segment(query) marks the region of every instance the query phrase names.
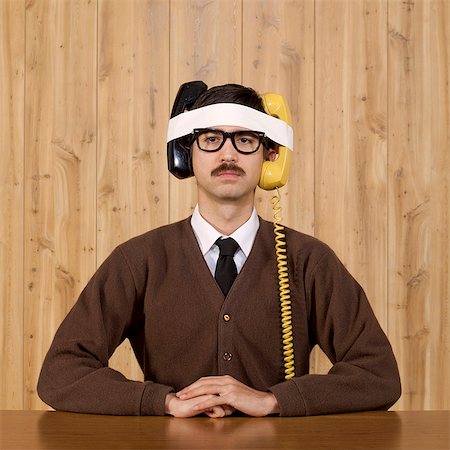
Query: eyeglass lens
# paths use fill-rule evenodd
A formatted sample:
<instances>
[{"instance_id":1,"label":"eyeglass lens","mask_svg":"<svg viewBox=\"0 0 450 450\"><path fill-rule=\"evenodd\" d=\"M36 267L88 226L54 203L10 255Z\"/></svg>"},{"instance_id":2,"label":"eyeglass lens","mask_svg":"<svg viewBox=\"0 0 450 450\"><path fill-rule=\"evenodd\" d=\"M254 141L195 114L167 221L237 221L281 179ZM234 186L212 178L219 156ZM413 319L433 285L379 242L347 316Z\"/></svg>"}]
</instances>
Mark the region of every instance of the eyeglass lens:
<instances>
[{"instance_id":1,"label":"eyeglass lens","mask_svg":"<svg viewBox=\"0 0 450 450\"><path fill-rule=\"evenodd\" d=\"M226 139L230 137L235 148L240 151L246 153L256 151L259 147L261 140L261 136L257 133L249 131L240 131L229 133L219 130L214 130L209 130L199 131L197 135L197 143L200 149L206 151L215 151L219 149L223 146Z\"/></svg>"}]
</instances>

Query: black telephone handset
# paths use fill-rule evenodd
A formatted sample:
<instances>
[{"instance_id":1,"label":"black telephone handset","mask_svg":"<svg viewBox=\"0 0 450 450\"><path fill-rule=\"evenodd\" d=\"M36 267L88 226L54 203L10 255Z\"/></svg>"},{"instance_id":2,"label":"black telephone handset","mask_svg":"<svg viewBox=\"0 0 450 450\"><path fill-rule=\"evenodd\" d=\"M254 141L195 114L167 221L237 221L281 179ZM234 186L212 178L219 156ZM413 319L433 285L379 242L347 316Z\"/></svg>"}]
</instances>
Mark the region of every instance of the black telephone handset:
<instances>
[{"instance_id":1,"label":"black telephone handset","mask_svg":"<svg viewBox=\"0 0 450 450\"><path fill-rule=\"evenodd\" d=\"M192 163L189 148L185 146L177 139L167 143L167 152L168 168L170 172L178 178L181 179L187 178L193 176ZM171 117L172 118L182 113L187 109L191 108L200 95L207 90L207 85L201 81L195 81L181 84L172 108Z\"/></svg>"}]
</instances>

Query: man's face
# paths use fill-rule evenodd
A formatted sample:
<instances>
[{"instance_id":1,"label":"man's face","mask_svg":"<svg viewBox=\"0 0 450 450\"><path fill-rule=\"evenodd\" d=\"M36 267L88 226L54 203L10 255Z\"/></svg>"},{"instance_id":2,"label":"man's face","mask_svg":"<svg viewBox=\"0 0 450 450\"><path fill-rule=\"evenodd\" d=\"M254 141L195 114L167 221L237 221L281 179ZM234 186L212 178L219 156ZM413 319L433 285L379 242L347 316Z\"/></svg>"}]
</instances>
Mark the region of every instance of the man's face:
<instances>
[{"instance_id":1,"label":"man's face","mask_svg":"<svg viewBox=\"0 0 450 450\"><path fill-rule=\"evenodd\" d=\"M249 201L253 202L255 189L259 181L262 165L264 160L263 153L263 147L262 143L256 153L246 154L239 153L234 147L230 139L227 139L222 148L215 152L207 152L200 150L195 141L192 146L192 156L193 170L197 182L199 197L199 202L207 198L215 201L219 203L234 201L232 202ZM226 132L230 132L243 130L247 130L246 128L231 126L215 126L214 129L219 129Z\"/></svg>"}]
</instances>

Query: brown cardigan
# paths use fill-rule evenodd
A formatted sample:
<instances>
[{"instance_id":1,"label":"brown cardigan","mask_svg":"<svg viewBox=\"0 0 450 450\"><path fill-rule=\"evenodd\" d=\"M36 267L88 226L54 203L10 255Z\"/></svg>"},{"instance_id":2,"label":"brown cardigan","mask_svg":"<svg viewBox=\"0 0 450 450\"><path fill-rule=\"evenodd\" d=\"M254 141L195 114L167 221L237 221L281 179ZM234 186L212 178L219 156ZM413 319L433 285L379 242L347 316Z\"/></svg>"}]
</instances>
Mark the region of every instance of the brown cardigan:
<instances>
[{"instance_id":1,"label":"brown cardigan","mask_svg":"<svg viewBox=\"0 0 450 450\"><path fill-rule=\"evenodd\" d=\"M119 246L99 268L58 330L44 362L38 385L39 396L55 409L78 412L130 415L163 415L165 395L184 387L203 376L228 374L254 388L273 392L279 403L282 416L300 416L388 408L400 397L400 382L396 362L389 343L378 323L362 289L326 245L309 236L287 229L290 282L293 312L296 377L284 382L278 291L273 226L262 219L251 253L226 298L214 280L201 253L189 221L185 220L151 231ZM145 377L145 382L131 381L108 366L108 361L117 346L127 337L130 341ZM334 364L328 375L309 375L309 353L317 343Z\"/></svg>"}]
</instances>

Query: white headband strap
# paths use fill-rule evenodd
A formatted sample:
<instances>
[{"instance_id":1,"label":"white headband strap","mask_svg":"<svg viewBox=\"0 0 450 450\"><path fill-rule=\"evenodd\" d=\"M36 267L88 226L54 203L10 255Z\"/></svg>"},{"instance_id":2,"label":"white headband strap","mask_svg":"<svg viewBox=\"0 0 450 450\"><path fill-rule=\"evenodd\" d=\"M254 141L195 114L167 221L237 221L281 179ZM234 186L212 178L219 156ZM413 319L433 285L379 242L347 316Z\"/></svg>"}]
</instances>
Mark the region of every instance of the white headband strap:
<instances>
[{"instance_id":1,"label":"white headband strap","mask_svg":"<svg viewBox=\"0 0 450 450\"><path fill-rule=\"evenodd\" d=\"M228 103L220 103L202 107L182 113L169 120L167 142L192 133L195 128L210 128L216 126L237 126L247 128L254 131L261 131L273 141L292 150L293 146L293 132L292 127L282 120L244 105Z\"/></svg>"}]
</instances>

